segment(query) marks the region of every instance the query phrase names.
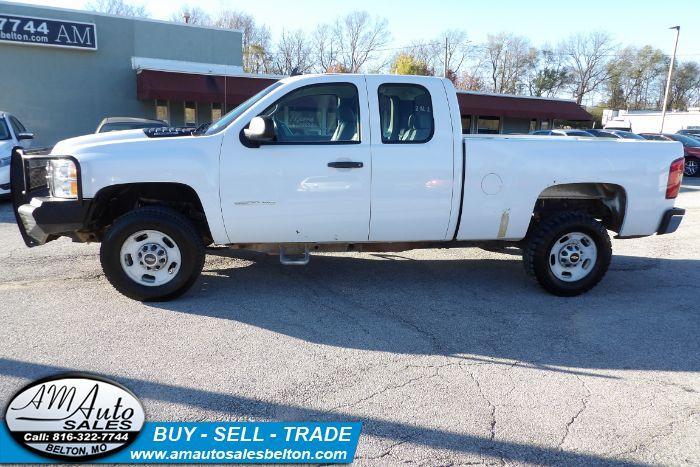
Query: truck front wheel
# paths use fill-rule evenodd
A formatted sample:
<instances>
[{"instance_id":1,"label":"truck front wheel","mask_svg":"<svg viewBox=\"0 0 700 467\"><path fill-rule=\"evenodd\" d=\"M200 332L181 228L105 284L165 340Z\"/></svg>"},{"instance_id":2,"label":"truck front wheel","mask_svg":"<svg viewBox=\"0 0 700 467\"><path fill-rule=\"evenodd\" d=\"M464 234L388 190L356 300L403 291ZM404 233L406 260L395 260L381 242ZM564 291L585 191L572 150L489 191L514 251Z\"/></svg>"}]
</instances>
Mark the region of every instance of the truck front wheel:
<instances>
[{"instance_id":1,"label":"truck front wheel","mask_svg":"<svg viewBox=\"0 0 700 467\"><path fill-rule=\"evenodd\" d=\"M523 259L526 272L535 276L540 285L549 292L558 296L575 296L586 292L595 286L607 272L612 256L611 242L605 227L595 219L585 214L569 212L556 214L546 218L533 226L528 235L523 252Z\"/></svg>"},{"instance_id":2,"label":"truck front wheel","mask_svg":"<svg viewBox=\"0 0 700 467\"><path fill-rule=\"evenodd\" d=\"M130 212L118 218L108 230L103 240L100 251L100 259L105 275L115 289L130 298L142 301L162 301L175 298L189 289L200 274L203 267L205 255L201 237L192 223L185 217L173 210L159 207L145 207Z\"/></svg>"}]
</instances>

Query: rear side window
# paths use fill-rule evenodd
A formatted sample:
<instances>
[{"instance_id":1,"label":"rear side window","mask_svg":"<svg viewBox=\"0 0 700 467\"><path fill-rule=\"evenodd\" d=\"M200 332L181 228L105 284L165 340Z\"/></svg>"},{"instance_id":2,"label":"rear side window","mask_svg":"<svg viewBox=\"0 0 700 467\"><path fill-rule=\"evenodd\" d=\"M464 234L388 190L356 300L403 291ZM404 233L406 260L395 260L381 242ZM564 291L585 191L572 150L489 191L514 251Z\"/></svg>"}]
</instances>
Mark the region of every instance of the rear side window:
<instances>
[{"instance_id":1,"label":"rear side window","mask_svg":"<svg viewBox=\"0 0 700 467\"><path fill-rule=\"evenodd\" d=\"M0 118L0 140L6 140L10 139L10 134L6 123L4 118Z\"/></svg>"},{"instance_id":2,"label":"rear side window","mask_svg":"<svg viewBox=\"0 0 700 467\"><path fill-rule=\"evenodd\" d=\"M429 91L423 86L411 84L382 84L378 90L379 106L382 142L386 144L400 144L423 143L427 142L432 138L434 131L434 122L432 101Z\"/></svg>"}]
</instances>

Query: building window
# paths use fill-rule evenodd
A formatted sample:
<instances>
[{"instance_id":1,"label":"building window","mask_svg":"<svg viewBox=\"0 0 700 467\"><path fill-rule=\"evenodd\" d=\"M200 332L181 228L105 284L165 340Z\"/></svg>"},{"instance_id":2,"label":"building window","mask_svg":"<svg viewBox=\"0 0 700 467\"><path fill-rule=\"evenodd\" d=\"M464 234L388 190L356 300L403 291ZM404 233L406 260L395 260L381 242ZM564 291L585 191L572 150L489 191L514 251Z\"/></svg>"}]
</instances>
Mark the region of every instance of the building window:
<instances>
[{"instance_id":1,"label":"building window","mask_svg":"<svg viewBox=\"0 0 700 467\"><path fill-rule=\"evenodd\" d=\"M184 118L185 126L197 126L196 111L196 103L192 101L186 101L184 105Z\"/></svg>"},{"instance_id":2,"label":"building window","mask_svg":"<svg viewBox=\"0 0 700 467\"><path fill-rule=\"evenodd\" d=\"M529 131L531 132L535 131L538 129L537 126L537 119L532 119L530 120Z\"/></svg>"},{"instance_id":3,"label":"building window","mask_svg":"<svg viewBox=\"0 0 700 467\"><path fill-rule=\"evenodd\" d=\"M550 127L549 121L547 120L542 120L541 123L540 129L544 130L548 130Z\"/></svg>"},{"instance_id":4,"label":"building window","mask_svg":"<svg viewBox=\"0 0 700 467\"><path fill-rule=\"evenodd\" d=\"M461 116L462 132L464 134L470 134L471 132L471 120L472 122L471 116L463 116L465 115Z\"/></svg>"},{"instance_id":5,"label":"building window","mask_svg":"<svg viewBox=\"0 0 700 467\"><path fill-rule=\"evenodd\" d=\"M169 123L169 110L168 101L164 100L156 99L155 103L156 111L155 110L156 119L164 121Z\"/></svg>"},{"instance_id":6,"label":"building window","mask_svg":"<svg viewBox=\"0 0 700 467\"><path fill-rule=\"evenodd\" d=\"M222 116L222 107L221 103L212 103L212 107L211 122L214 123L218 121Z\"/></svg>"},{"instance_id":7,"label":"building window","mask_svg":"<svg viewBox=\"0 0 700 467\"><path fill-rule=\"evenodd\" d=\"M498 134L500 126L500 118L498 117L480 116L477 121L477 134Z\"/></svg>"}]
</instances>

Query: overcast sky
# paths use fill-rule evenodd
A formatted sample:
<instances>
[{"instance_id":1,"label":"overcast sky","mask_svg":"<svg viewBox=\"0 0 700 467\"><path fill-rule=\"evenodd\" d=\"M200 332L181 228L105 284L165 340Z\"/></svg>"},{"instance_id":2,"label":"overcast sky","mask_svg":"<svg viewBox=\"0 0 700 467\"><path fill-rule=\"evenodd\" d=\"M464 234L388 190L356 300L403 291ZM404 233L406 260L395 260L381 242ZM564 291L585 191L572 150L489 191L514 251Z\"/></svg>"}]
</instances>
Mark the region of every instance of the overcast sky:
<instances>
[{"instance_id":1,"label":"overcast sky","mask_svg":"<svg viewBox=\"0 0 700 467\"><path fill-rule=\"evenodd\" d=\"M487 34L508 31L530 38L534 45L554 43L573 32L601 29L611 32L621 44L645 45L650 44L670 53L673 46L673 32L668 27L681 25L681 32L678 53L681 60L700 60L700 0L605 0L589 0L585 2L544 2L509 0L473 1L459 0L360 0L345 1L321 0L272 0L258 1L202 0L181 1L177 0L143 0L154 19L167 19L184 4L196 5L214 14L223 7L247 11L260 22L269 25L275 38L284 29L310 29L318 22L330 22L338 15L357 9L387 18L392 35L392 47L399 47L420 39L432 39L445 29L457 28L466 30L471 41L478 42L485 40ZM85 0L26 0L18 2L77 9L83 9Z\"/></svg>"}]
</instances>

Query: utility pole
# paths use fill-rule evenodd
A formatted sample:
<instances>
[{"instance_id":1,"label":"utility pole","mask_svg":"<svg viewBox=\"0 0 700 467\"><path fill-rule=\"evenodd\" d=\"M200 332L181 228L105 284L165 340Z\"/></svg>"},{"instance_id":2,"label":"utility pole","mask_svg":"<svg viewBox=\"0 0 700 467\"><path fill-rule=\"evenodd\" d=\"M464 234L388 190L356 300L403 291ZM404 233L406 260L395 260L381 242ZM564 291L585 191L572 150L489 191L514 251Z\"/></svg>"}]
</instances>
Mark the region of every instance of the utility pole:
<instances>
[{"instance_id":1,"label":"utility pole","mask_svg":"<svg viewBox=\"0 0 700 467\"><path fill-rule=\"evenodd\" d=\"M449 43L449 39L447 36L445 39L445 47L444 68L444 77L447 78L448 76L448 65Z\"/></svg>"},{"instance_id":2,"label":"utility pole","mask_svg":"<svg viewBox=\"0 0 700 467\"><path fill-rule=\"evenodd\" d=\"M679 37L680 30L680 26L675 26L668 29L675 29L676 31L675 42L669 69L665 91L663 103L661 124L660 133L663 133L664 129L664 124L667 110L667 106L670 89L671 82L676 53Z\"/></svg>"}]
</instances>

